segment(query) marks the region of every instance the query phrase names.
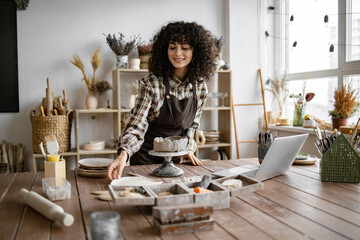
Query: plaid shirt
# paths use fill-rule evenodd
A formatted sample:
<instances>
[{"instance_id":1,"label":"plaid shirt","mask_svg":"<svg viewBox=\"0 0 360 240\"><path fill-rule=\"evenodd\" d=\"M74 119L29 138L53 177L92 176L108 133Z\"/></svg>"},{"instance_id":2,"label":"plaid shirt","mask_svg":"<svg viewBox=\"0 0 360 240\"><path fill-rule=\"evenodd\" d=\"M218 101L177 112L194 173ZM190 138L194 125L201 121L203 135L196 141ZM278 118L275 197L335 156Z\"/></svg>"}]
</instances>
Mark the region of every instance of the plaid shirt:
<instances>
[{"instance_id":1,"label":"plaid shirt","mask_svg":"<svg viewBox=\"0 0 360 240\"><path fill-rule=\"evenodd\" d=\"M163 106L165 93L165 86L162 82L162 80L151 74L140 80L140 89L138 97L136 99L134 108L131 110L129 122L123 132L117 144L118 149L124 149L130 157L140 149L143 143L145 134L147 131L149 123L156 119L159 115L161 107ZM187 148L190 151L194 152L197 146L193 138L195 129L199 126L203 108L206 101L208 90L205 81L200 82L196 82L196 89L198 100L197 110L193 124L186 131L186 136L190 139ZM193 85L187 81L182 82L176 75L175 78L169 80L170 94L180 100L189 98L193 95L192 90Z\"/></svg>"}]
</instances>

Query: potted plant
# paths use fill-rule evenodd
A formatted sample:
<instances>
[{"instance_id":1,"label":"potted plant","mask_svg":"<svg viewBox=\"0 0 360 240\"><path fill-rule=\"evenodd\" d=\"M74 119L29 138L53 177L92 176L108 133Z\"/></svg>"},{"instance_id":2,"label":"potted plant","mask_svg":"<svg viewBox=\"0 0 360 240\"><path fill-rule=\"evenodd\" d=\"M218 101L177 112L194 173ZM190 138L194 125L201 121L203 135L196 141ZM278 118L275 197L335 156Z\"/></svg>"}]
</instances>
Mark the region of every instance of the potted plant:
<instances>
[{"instance_id":1,"label":"potted plant","mask_svg":"<svg viewBox=\"0 0 360 240\"><path fill-rule=\"evenodd\" d=\"M333 103L334 109L330 111L329 110L329 114L332 118L333 129L339 129L341 125L342 126L346 126L347 124L347 119L355 114L359 109L359 105L360 105L356 100L357 95L358 93L357 91L352 89L350 85L344 85L339 89L335 90L334 95L334 105Z\"/></svg>"},{"instance_id":2,"label":"potted plant","mask_svg":"<svg viewBox=\"0 0 360 240\"><path fill-rule=\"evenodd\" d=\"M128 63L128 54L134 50L137 46L141 44L141 38L139 35L130 37L130 38L129 42L125 41L125 35L121 33L119 33L119 37L115 37L117 36L115 34L111 35L112 34L105 35L106 37L106 41L111 50L115 53L116 57L116 67L119 68L127 69L129 64Z\"/></svg>"},{"instance_id":3,"label":"potted plant","mask_svg":"<svg viewBox=\"0 0 360 240\"><path fill-rule=\"evenodd\" d=\"M306 104L314 98L315 94L315 93L310 92L306 94L305 93L306 83L304 83L303 90L303 92L298 94L292 94L288 97L293 98L295 98L295 105L293 121L293 126L303 126L304 120L305 114L306 116Z\"/></svg>"},{"instance_id":4,"label":"potted plant","mask_svg":"<svg viewBox=\"0 0 360 240\"><path fill-rule=\"evenodd\" d=\"M266 85L270 85L270 88L265 89L271 92L274 96L277 101L279 109L279 114L277 120L280 124L281 125L292 125L288 121L285 116L285 111L284 106L285 108L286 101L289 95L289 91L286 86L286 74L284 73L281 77L277 75L276 75L275 79L269 79L266 81Z\"/></svg>"},{"instance_id":5,"label":"potted plant","mask_svg":"<svg viewBox=\"0 0 360 240\"><path fill-rule=\"evenodd\" d=\"M139 59L140 57L140 69L148 69L149 60L151 56L152 52L152 43L147 43L149 44L142 44L137 47L138 51Z\"/></svg>"},{"instance_id":6,"label":"potted plant","mask_svg":"<svg viewBox=\"0 0 360 240\"><path fill-rule=\"evenodd\" d=\"M98 103L96 95L101 95L105 92L113 88L112 87L106 80L105 80L97 82L95 80L95 74L101 62L100 51L98 48L94 53L91 62L93 69L93 75L91 79L87 76L84 65L80 58L77 54L73 55L73 60L70 61L71 63L80 69L83 75L83 79L85 82L86 86L88 90L88 93L86 97L86 108L91 109L96 109Z\"/></svg>"}]
</instances>

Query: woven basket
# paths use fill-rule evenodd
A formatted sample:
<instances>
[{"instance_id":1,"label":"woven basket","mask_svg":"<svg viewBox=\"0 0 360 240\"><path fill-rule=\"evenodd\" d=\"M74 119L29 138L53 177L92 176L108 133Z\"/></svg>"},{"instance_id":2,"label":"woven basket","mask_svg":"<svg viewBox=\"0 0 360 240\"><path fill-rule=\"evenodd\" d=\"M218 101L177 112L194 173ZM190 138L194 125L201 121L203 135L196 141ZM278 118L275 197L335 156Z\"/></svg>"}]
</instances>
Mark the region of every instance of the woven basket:
<instances>
[{"instance_id":1,"label":"woven basket","mask_svg":"<svg viewBox=\"0 0 360 240\"><path fill-rule=\"evenodd\" d=\"M67 115L50 116L32 116L32 111L30 112L30 116L32 127L32 137L33 149L34 153L41 153L39 144L44 141L43 140L45 136L55 135L57 140L59 144L59 152L65 152L70 150L71 142L71 129L73 117L73 110L69 110ZM47 152L46 146L44 146L45 152Z\"/></svg>"},{"instance_id":2,"label":"woven basket","mask_svg":"<svg viewBox=\"0 0 360 240\"><path fill-rule=\"evenodd\" d=\"M321 181L344 182L360 182L360 158L358 154L350 144L348 140L343 136L345 135L341 135L336 138L335 142L331 144L330 148L326 151L322 158L321 165Z\"/></svg>"}]
</instances>

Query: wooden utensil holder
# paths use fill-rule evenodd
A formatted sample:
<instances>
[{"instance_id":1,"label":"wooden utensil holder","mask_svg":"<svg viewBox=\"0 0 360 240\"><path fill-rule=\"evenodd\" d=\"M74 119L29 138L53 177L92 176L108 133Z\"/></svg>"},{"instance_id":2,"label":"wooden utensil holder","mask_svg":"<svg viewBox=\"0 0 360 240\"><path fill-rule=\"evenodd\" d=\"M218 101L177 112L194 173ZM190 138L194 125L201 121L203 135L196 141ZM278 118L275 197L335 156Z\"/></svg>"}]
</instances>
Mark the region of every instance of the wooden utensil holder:
<instances>
[{"instance_id":1,"label":"wooden utensil holder","mask_svg":"<svg viewBox=\"0 0 360 240\"><path fill-rule=\"evenodd\" d=\"M55 178L56 180L55 185L57 186L61 186L63 183L63 179L66 179L66 169L65 160L61 160L57 162L52 162L44 161L44 164L45 178Z\"/></svg>"}]
</instances>

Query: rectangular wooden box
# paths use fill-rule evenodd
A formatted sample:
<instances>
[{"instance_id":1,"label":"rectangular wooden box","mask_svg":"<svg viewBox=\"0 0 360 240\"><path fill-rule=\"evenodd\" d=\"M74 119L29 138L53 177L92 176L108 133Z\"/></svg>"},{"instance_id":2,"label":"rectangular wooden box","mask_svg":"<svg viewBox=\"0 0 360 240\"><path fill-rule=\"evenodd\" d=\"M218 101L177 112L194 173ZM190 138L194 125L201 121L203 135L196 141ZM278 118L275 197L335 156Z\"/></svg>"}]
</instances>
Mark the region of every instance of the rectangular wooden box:
<instances>
[{"instance_id":1,"label":"rectangular wooden box","mask_svg":"<svg viewBox=\"0 0 360 240\"><path fill-rule=\"evenodd\" d=\"M142 198L138 198L122 197L118 196L119 192L125 190L125 187L125 186L116 186L108 185L110 193L115 204L132 205L150 205L150 206L155 204L155 198L153 194L145 187L143 187L146 193L146 197ZM130 187L131 186L127 186L126 187Z\"/></svg>"},{"instance_id":2,"label":"rectangular wooden box","mask_svg":"<svg viewBox=\"0 0 360 240\"><path fill-rule=\"evenodd\" d=\"M230 193L228 189L221 185L216 182L212 181L209 186L208 189L214 191L210 193L195 193L193 194L194 198L194 203L202 204L206 204L212 206L214 210L215 209L225 209L230 207ZM187 188L189 192L193 192L193 190L188 188L193 188L197 187L200 183L201 182L182 182L184 183L179 183L185 186L185 188Z\"/></svg>"},{"instance_id":3,"label":"rectangular wooden box","mask_svg":"<svg viewBox=\"0 0 360 240\"><path fill-rule=\"evenodd\" d=\"M228 177L225 177L213 180L215 182L216 182L226 189L230 191L230 195L233 197L234 196L243 195L252 192L260 190L264 189L263 188L263 183L253 178L240 174L237 175ZM225 180L229 180L227 179L238 179L242 181L242 187L235 189L230 189L223 185L222 184Z\"/></svg>"},{"instance_id":4,"label":"rectangular wooden box","mask_svg":"<svg viewBox=\"0 0 360 240\"><path fill-rule=\"evenodd\" d=\"M44 161L44 172L45 178L55 178L56 180L56 186L59 186L63 184L63 180L61 179L66 179L66 167L65 160L61 160L57 162L54 162Z\"/></svg>"},{"instance_id":5,"label":"rectangular wooden box","mask_svg":"<svg viewBox=\"0 0 360 240\"><path fill-rule=\"evenodd\" d=\"M168 184L153 185L143 186L148 189L155 198L156 199L155 204L157 206L169 206L182 205L186 204L193 203L193 194L191 193L187 190L183 186L179 184L167 183ZM162 196L158 196L158 194L167 191L168 191L174 194L175 195Z\"/></svg>"}]
</instances>

